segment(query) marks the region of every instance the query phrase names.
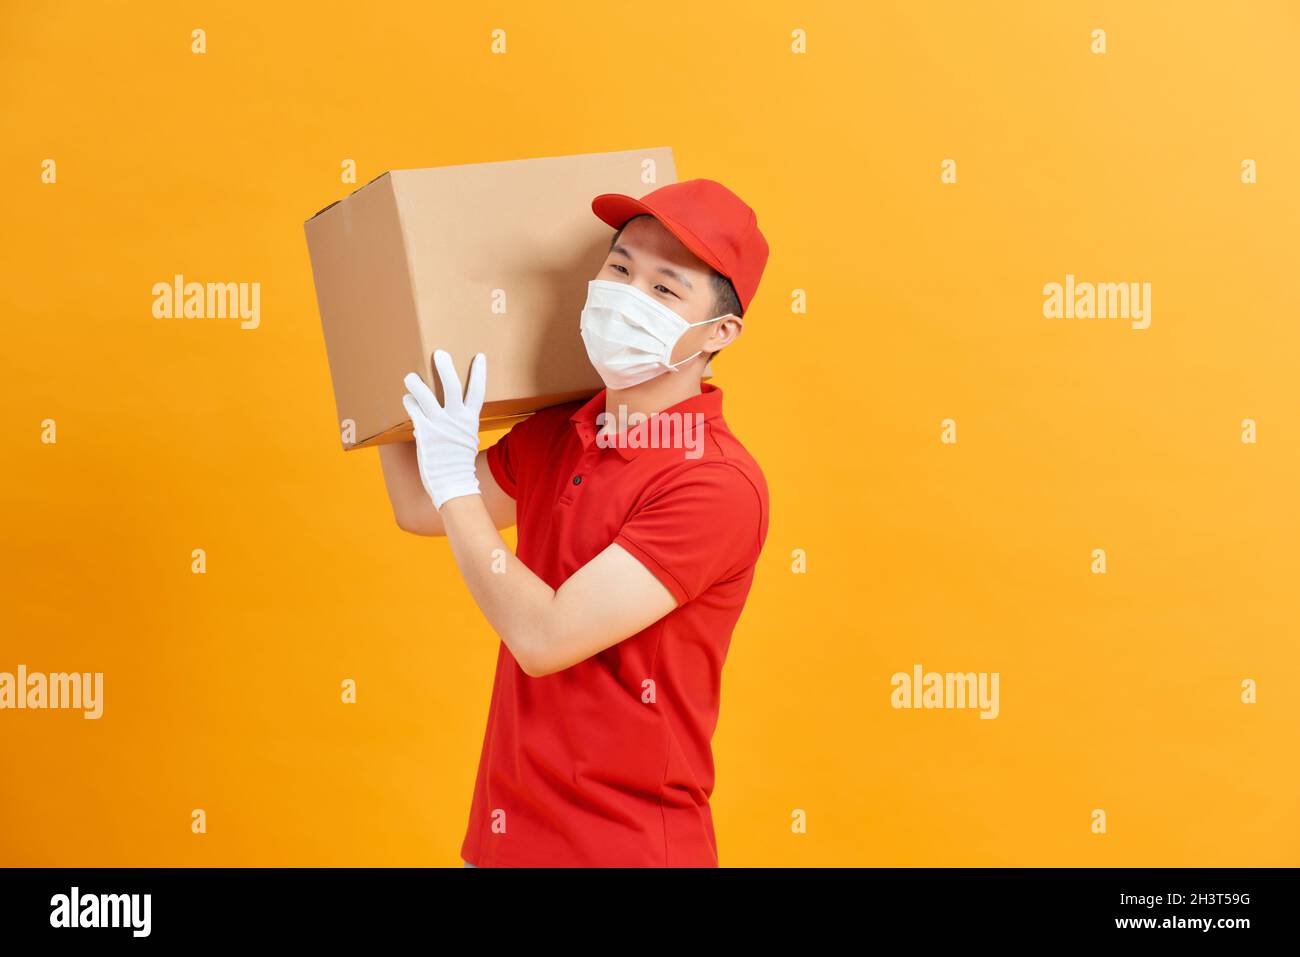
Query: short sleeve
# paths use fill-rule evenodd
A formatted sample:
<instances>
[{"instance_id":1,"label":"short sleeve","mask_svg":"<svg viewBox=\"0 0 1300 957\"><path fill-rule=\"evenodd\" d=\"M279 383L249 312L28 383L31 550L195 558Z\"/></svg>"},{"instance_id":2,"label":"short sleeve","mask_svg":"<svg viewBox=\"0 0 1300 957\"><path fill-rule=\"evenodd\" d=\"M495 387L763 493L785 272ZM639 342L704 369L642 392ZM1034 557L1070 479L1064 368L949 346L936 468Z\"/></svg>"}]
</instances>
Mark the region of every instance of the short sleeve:
<instances>
[{"instance_id":1,"label":"short sleeve","mask_svg":"<svg viewBox=\"0 0 1300 957\"><path fill-rule=\"evenodd\" d=\"M537 412L514 424L509 431L487 450L487 463L493 477L501 489L516 501L534 468L534 463L545 460L546 451L557 426L567 424L568 406L554 406Z\"/></svg>"},{"instance_id":2,"label":"short sleeve","mask_svg":"<svg viewBox=\"0 0 1300 957\"><path fill-rule=\"evenodd\" d=\"M739 467L725 461L710 461L682 471L651 493L633 512L614 540L650 570L675 597L679 605L696 598L715 583L742 572L756 563L766 531L766 501L763 489Z\"/></svg>"},{"instance_id":3,"label":"short sleeve","mask_svg":"<svg viewBox=\"0 0 1300 957\"><path fill-rule=\"evenodd\" d=\"M487 450L487 462L490 472L500 488L512 498L517 498L518 487L517 482L519 449L516 447L520 444L514 430L524 423L520 421Z\"/></svg>"}]
</instances>

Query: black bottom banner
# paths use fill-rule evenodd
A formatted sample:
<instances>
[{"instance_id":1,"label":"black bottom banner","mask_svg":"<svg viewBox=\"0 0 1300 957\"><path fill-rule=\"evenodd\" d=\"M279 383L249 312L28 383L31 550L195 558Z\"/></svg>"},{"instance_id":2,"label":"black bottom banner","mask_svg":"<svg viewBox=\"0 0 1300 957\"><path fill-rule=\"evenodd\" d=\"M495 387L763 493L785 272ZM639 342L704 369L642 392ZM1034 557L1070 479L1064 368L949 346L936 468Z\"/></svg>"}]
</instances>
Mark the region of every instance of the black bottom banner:
<instances>
[{"instance_id":1,"label":"black bottom banner","mask_svg":"<svg viewBox=\"0 0 1300 957\"><path fill-rule=\"evenodd\" d=\"M814 937L839 929L864 942L900 936L917 941L965 940L974 945L1010 940L1046 942L1127 938L1147 944L1211 941L1226 948L1261 939L1292 938L1296 869L725 869L709 870L295 869L180 869L0 869L0 913L6 941L39 937L46 943L104 944L285 942L380 943L448 929L461 941L466 930L574 941L580 935L597 947L689 926L694 937L728 939L738 932Z\"/></svg>"}]
</instances>

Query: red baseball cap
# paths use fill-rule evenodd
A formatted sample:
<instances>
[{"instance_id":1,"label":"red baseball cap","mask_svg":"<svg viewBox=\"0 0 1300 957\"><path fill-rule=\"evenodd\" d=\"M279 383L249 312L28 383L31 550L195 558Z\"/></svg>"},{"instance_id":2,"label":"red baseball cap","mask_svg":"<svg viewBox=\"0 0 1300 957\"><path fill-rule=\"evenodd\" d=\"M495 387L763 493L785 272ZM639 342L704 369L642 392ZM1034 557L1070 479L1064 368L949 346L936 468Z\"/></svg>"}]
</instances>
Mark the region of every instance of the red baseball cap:
<instances>
[{"instance_id":1,"label":"red baseball cap","mask_svg":"<svg viewBox=\"0 0 1300 957\"><path fill-rule=\"evenodd\" d=\"M641 214L651 214L699 258L732 282L744 313L756 291L769 253L768 244L759 229L755 212L737 196L720 183L707 179L693 179L659 187L639 199L616 193L602 193L592 200L592 211L603 221L618 230L632 217Z\"/></svg>"}]
</instances>

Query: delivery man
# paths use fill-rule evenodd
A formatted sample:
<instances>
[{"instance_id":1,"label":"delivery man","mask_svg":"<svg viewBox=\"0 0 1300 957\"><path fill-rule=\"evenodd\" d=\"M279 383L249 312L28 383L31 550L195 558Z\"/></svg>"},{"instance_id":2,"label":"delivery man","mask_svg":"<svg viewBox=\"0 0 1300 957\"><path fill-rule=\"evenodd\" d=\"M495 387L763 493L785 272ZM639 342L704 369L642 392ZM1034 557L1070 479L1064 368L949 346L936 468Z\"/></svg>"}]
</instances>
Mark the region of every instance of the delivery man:
<instances>
[{"instance_id":1,"label":"delivery man","mask_svg":"<svg viewBox=\"0 0 1300 957\"><path fill-rule=\"evenodd\" d=\"M768 495L763 474L722 418L722 389L701 381L708 359L739 336L769 253L752 209L717 181L698 179L657 188L640 199L608 192L593 199L593 212L617 231L580 315L580 335L606 388L591 399L546 408L519 422L494 447L478 452L478 429L487 371L483 353L472 359L465 395L449 354L439 349L433 357L446 399L442 405L416 373L406 376L404 404L414 424L415 442L380 446L384 475L399 526L414 533L446 536L466 585L501 642L474 795L461 855L469 866L718 866L709 799L715 784L710 742L719 716L721 669L750 585L768 526ZM512 555L497 530L518 524L518 555Z\"/></svg>"}]
</instances>

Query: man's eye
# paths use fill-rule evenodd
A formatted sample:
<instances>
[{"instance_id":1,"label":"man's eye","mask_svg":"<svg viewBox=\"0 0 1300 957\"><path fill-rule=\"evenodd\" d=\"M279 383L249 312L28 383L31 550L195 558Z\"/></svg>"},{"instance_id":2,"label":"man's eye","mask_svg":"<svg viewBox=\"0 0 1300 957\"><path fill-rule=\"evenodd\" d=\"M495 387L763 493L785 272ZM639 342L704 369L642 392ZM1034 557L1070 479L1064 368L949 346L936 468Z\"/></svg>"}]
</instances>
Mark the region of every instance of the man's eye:
<instances>
[{"instance_id":1,"label":"man's eye","mask_svg":"<svg viewBox=\"0 0 1300 957\"><path fill-rule=\"evenodd\" d=\"M660 284L655 287L657 290L661 290L666 293L672 295L677 298L681 298L672 290Z\"/></svg>"},{"instance_id":2,"label":"man's eye","mask_svg":"<svg viewBox=\"0 0 1300 957\"><path fill-rule=\"evenodd\" d=\"M619 270L624 273L628 272L622 265L615 263L611 263L609 267Z\"/></svg>"}]
</instances>

